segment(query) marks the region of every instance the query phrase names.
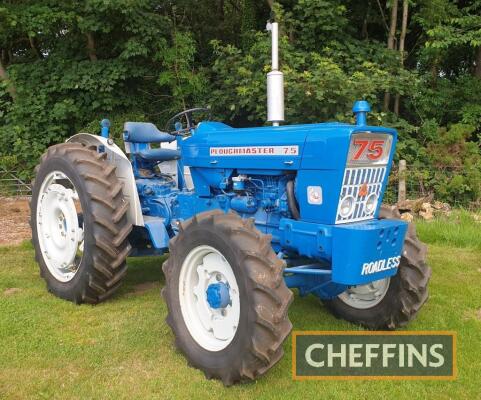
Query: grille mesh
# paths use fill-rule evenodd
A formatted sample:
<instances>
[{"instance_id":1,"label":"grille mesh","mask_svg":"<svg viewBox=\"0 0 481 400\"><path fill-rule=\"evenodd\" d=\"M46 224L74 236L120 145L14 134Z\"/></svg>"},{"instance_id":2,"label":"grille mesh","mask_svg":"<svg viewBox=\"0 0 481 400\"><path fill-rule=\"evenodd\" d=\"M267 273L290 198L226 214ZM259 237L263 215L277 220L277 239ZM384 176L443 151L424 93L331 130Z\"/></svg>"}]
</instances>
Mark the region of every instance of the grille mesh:
<instances>
[{"instance_id":1,"label":"grille mesh","mask_svg":"<svg viewBox=\"0 0 481 400\"><path fill-rule=\"evenodd\" d=\"M365 200L374 192L379 200L381 192L382 186L386 172L386 166L382 167L354 168L346 168L343 179L343 183L339 200L336 218L336 224L360 221L373 218L373 214L377 207L377 202L372 213L367 213L365 209ZM349 196L352 196L354 200L354 210L348 217L342 217L340 213L340 207L344 198ZM365 182L367 185L367 194L364 196L359 196L359 191Z\"/></svg>"}]
</instances>

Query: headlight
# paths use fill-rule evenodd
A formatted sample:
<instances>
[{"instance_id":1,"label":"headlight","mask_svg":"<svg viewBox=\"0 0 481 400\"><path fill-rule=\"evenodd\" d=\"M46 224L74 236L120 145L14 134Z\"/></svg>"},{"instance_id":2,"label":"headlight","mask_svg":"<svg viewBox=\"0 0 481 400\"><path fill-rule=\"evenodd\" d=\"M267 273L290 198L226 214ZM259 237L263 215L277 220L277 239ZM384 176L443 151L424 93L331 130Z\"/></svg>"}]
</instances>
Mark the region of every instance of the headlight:
<instances>
[{"instance_id":1,"label":"headlight","mask_svg":"<svg viewBox=\"0 0 481 400\"><path fill-rule=\"evenodd\" d=\"M342 218L346 218L350 216L354 210L355 204L355 199L351 196L346 196L342 201L340 206L340 210L339 212Z\"/></svg>"},{"instance_id":2,"label":"headlight","mask_svg":"<svg viewBox=\"0 0 481 400\"><path fill-rule=\"evenodd\" d=\"M367 198L365 202L365 210L366 214L372 214L375 210L375 206L376 208L378 198L376 194L375 193L371 193Z\"/></svg>"}]
</instances>

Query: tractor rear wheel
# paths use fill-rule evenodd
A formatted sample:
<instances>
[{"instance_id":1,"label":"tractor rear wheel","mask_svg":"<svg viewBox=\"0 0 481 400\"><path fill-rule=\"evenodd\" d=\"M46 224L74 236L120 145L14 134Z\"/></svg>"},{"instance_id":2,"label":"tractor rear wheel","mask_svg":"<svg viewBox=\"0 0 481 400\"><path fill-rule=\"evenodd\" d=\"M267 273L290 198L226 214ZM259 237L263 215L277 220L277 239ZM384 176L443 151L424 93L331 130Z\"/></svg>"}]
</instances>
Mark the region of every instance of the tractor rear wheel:
<instances>
[{"instance_id":1,"label":"tractor rear wheel","mask_svg":"<svg viewBox=\"0 0 481 400\"><path fill-rule=\"evenodd\" d=\"M431 274L431 270L426 263L426 247L417 237L414 224L410 223L404 242L404 246L398 271L395 276L369 283L365 285L353 286L333 300L323 301L329 310L338 317L363 326L369 329L394 329L404 326L415 317L428 298L428 284ZM400 219L401 216L397 208L383 205L380 212L380 219Z\"/></svg>"},{"instance_id":2,"label":"tractor rear wheel","mask_svg":"<svg viewBox=\"0 0 481 400\"><path fill-rule=\"evenodd\" d=\"M126 258L131 248L127 238L132 228L127 218L128 203L123 199L122 186L115 174L115 166L105 161L106 154L89 149L78 143L64 143L50 147L43 155L40 164L36 169L36 177L32 187L31 216L32 239L35 250L36 259L40 267L40 273L46 282L48 290L59 297L77 303L98 303L109 297L116 291L127 271Z\"/></svg>"},{"instance_id":3,"label":"tractor rear wheel","mask_svg":"<svg viewBox=\"0 0 481 400\"><path fill-rule=\"evenodd\" d=\"M254 226L252 219L246 220L233 213L226 214L218 210L199 214L182 224L179 234L170 241L170 257L162 266L167 281L162 293L168 307L167 322L174 334L176 347L186 356L190 365L203 371L207 378L221 379L226 387L242 380L254 379L269 370L283 356L283 343L292 328L287 312L294 295L286 286L283 279L284 262L277 258L271 247L271 236L260 233Z\"/></svg>"}]
</instances>

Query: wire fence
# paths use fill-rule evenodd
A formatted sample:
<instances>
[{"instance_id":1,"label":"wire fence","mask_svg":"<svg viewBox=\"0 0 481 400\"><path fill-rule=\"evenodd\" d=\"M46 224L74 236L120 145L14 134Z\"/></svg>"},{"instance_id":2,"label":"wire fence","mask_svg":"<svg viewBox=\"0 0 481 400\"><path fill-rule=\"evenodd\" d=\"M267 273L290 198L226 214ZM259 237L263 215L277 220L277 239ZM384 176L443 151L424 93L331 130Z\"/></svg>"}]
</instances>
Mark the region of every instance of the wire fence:
<instances>
[{"instance_id":1,"label":"wire fence","mask_svg":"<svg viewBox=\"0 0 481 400\"><path fill-rule=\"evenodd\" d=\"M406 198L413 200L414 199L425 198L430 201L435 200L445 201L454 207L461 207L473 210L477 210L481 209L481 171L473 167L443 167L438 169L408 165L405 171L400 172L399 164L395 163L392 167L385 196L385 201L392 203L397 202L399 197L399 184L402 179L406 188ZM457 177L459 184L456 186L453 184Z\"/></svg>"},{"instance_id":2,"label":"wire fence","mask_svg":"<svg viewBox=\"0 0 481 400\"><path fill-rule=\"evenodd\" d=\"M18 177L17 171L11 171L7 170L0 166L0 196L7 197L27 197L31 196L31 186Z\"/></svg>"},{"instance_id":3,"label":"wire fence","mask_svg":"<svg viewBox=\"0 0 481 400\"><path fill-rule=\"evenodd\" d=\"M430 200L445 200L447 193L439 193L439 187L437 186L441 176L448 180L461 173L466 174L466 168L444 168L436 170L423 167L418 167L407 165L406 172L399 172L399 167L396 163L392 168L384 201L391 204L398 202L400 180L404 179L406 188L406 198L413 199L426 198ZM31 196L31 185L19 178L17 172L8 170L0 166L0 196L5 197L27 197ZM447 202L452 206L457 207L463 207L474 210L480 210L481 204L479 200L470 202L466 202L466 193L462 191L449 193L449 198Z\"/></svg>"}]
</instances>

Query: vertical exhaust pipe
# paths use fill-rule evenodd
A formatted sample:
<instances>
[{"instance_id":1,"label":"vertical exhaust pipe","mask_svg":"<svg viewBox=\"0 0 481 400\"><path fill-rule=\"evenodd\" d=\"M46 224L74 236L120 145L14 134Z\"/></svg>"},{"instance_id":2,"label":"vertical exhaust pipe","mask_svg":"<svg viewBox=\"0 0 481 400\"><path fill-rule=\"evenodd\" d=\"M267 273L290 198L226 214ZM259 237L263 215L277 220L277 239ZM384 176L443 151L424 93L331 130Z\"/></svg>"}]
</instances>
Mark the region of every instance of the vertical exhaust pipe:
<instances>
[{"instance_id":1,"label":"vertical exhaust pipe","mask_svg":"<svg viewBox=\"0 0 481 400\"><path fill-rule=\"evenodd\" d=\"M278 22L267 22L266 30L271 31L272 43L272 70L267 75L267 100L268 122L272 122L273 126L279 126L279 123L284 121L284 84L283 73L279 70L278 31Z\"/></svg>"}]
</instances>

